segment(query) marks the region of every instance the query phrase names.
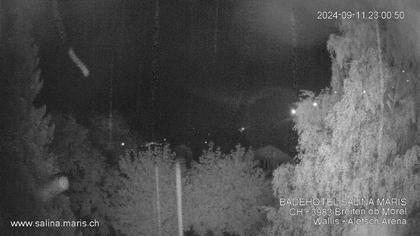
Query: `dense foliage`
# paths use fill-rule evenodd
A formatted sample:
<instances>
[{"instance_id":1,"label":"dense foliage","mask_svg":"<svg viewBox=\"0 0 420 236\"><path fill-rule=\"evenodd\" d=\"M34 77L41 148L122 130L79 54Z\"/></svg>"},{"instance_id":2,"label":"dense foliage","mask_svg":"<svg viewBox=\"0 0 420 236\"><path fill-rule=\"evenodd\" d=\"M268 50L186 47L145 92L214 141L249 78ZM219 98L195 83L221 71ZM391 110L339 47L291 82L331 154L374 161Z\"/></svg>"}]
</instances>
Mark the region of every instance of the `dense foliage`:
<instances>
[{"instance_id":1,"label":"dense foliage","mask_svg":"<svg viewBox=\"0 0 420 236\"><path fill-rule=\"evenodd\" d=\"M408 220L406 225L389 225L385 224L369 225L333 224L314 225L314 218L328 219L329 215L316 216L309 214L291 217L288 206L269 210L268 217L271 223L264 232L270 235L344 235L371 235L375 232L381 235L405 235L415 232L418 221L414 215L418 208L418 197L420 193L420 176L414 172L420 153L418 143L417 118L420 111L417 108L420 101L414 88L418 82L418 71L413 54L403 48L407 45L398 46L397 40L403 41L404 36L398 34L398 24L373 22L356 22L348 21L341 24L342 36L335 35L331 36L328 45L333 61L333 75L330 89L326 89L317 96L311 93L304 94L304 98L299 102L296 114L296 129L299 134L299 156L301 163L295 167L287 165L276 170L273 181L273 189L277 198L327 198L331 199L406 198L408 214L393 217ZM341 221L351 216L334 216ZM351 206L340 206L347 209L355 208ZM369 209L373 206L364 206L360 208ZM373 217L363 215L358 218ZM384 216L379 216L380 222ZM328 210L332 208L322 206Z\"/></svg>"},{"instance_id":2,"label":"dense foliage","mask_svg":"<svg viewBox=\"0 0 420 236\"><path fill-rule=\"evenodd\" d=\"M245 153L244 149L240 148L228 155L209 149L200 159L200 163L194 163L191 170L187 169L183 174L183 210L185 230L190 229L199 234L204 236L209 230L216 235L222 235L224 231L241 235L255 235L257 229L261 226L263 217L259 207L265 204L271 199L267 182L261 170L256 168L251 156ZM127 235L158 235L158 227L156 179L156 169L158 167L159 185L161 229L164 235L170 235L177 231L174 158L167 147L140 151L136 156L128 154L120 160L119 170L114 177L109 179L107 190L113 189L114 194L109 203L109 209L113 213L112 224L115 229Z\"/></svg>"},{"instance_id":3,"label":"dense foliage","mask_svg":"<svg viewBox=\"0 0 420 236\"><path fill-rule=\"evenodd\" d=\"M261 207L270 203L271 197L268 184L261 169L256 167L256 163L253 159L252 153L246 153L243 148L237 147L237 149L229 154L223 154L218 150L209 149L200 158L200 163L195 163L186 181L184 189L185 217L187 226L191 226L193 230L201 235L205 235L206 231L211 231L216 235L223 235L223 232L227 232L240 235L255 235L262 225L262 214Z\"/></svg>"},{"instance_id":4,"label":"dense foliage","mask_svg":"<svg viewBox=\"0 0 420 236\"><path fill-rule=\"evenodd\" d=\"M88 139L89 130L78 124L72 116L56 115L54 118L56 129L53 145L53 151L58 157L58 162L63 173L71 177L71 183L69 191L69 195L71 203L70 205L72 210L78 219L91 220L96 220L100 221L100 229L103 234L108 234L108 223L106 215L105 198L105 193L102 187L107 176L107 169L105 158L91 143ZM93 228L84 228L84 235L94 234L97 229Z\"/></svg>"},{"instance_id":5,"label":"dense foliage","mask_svg":"<svg viewBox=\"0 0 420 236\"><path fill-rule=\"evenodd\" d=\"M57 162L57 158L48 147L53 139L54 127L51 121L51 117L47 115L45 106L37 107L33 105L35 99L42 87L42 83L38 66L37 49L33 44L30 32L31 28L31 20L26 14L28 1L16 1L14 5L16 12L16 16L11 27L13 31L8 36L8 45L11 46L10 59L13 63L13 67L9 68L11 78L1 78L10 81L5 89L9 92L3 95L7 100L2 106L7 117L1 118L4 123L3 135L0 144L2 166L1 167L1 208L4 226L9 225L11 220L38 220L47 218L53 220L73 220L73 215L69 207L69 198L63 195L56 196L57 192L44 193L44 188L60 170ZM55 235L59 230L62 235L73 235L73 228L67 228L62 230L58 228L44 228L37 230L33 228L15 228L6 230L7 234ZM49 196L47 201L39 196Z\"/></svg>"},{"instance_id":6,"label":"dense foliage","mask_svg":"<svg viewBox=\"0 0 420 236\"><path fill-rule=\"evenodd\" d=\"M170 235L177 231L176 224L177 220L176 213L175 178L175 173L173 169L171 154L167 148L162 149L158 149L142 151L133 157L133 153L125 155L119 162L119 170L115 175L110 177L107 186L107 190L113 192L111 197L108 202L110 211L112 214L112 226L118 231L126 235L158 235L157 210L156 173L155 167L158 168L159 188L161 211L160 210L162 231L163 235Z\"/></svg>"},{"instance_id":7,"label":"dense foliage","mask_svg":"<svg viewBox=\"0 0 420 236\"><path fill-rule=\"evenodd\" d=\"M130 148L134 147L141 142L139 135L131 131L125 119L118 112L114 111L110 114L104 115L97 115L90 119L88 127L89 127L89 139L95 148L99 150L105 150L109 152L113 152L121 154L123 153L123 149Z\"/></svg>"}]
</instances>

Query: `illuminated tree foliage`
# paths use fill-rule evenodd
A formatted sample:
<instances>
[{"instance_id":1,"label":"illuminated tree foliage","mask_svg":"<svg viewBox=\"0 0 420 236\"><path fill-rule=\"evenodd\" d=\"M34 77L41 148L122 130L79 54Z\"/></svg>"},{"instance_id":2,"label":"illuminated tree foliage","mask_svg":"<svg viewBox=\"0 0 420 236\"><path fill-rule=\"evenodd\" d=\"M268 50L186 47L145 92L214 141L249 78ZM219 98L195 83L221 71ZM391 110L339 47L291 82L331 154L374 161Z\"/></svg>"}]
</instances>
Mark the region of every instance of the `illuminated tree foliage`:
<instances>
[{"instance_id":1,"label":"illuminated tree foliage","mask_svg":"<svg viewBox=\"0 0 420 236\"><path fill-rule=\"evenodd\" d=\"M269 204L271 199L268 184L261 169L256 167L257 163L253 160L252 153L246 153L243 148L237 147L237 149L229 154L223 154L218 150L214 150L211 148L200 157L200 163L195 163L185 184L184 191L184 200L185 208L184 213L186 221L185 225L192 227L193 230L201 235L205 235L206 231L212 231L214 235L223 235L224 232L241 235L256 235L257 230L261 228L263 219L260 207Z\"/></svg>"},{"instance_id":2,"label":"illuminated tree foliage","mask_svg":"<svg viewBox=\"0 0 420 236\"><path fill-rule=\"evenodd\" d=\"M404 41L404 35L399 33L399 24L386 22L361 22L345 21L340 24L342 35L332 35L328 42L332 60L332 73L331 88L323 91L317 96L307 92L298 104L295 127L299 134L298 156L302 162L296 166L287 165L279 168L274 172L273 189L277 198L335 198L339 199L382 198L406 198L408 215L404 216L407 220L407 225L354 225L344 224L315 226L313 214L290 216L288 207L281 207L267 211L270 224L263 233L270 235L379 235L407 235L418 231L418 197L420 193L420 177L416 170L416 163L420 154L418 143L418 120L420 99L416 87L419 79L415 56ZM349 216L334 216L341 220ZM328 216L319 216L326 219Z\"/></svg>"}]
</instances>

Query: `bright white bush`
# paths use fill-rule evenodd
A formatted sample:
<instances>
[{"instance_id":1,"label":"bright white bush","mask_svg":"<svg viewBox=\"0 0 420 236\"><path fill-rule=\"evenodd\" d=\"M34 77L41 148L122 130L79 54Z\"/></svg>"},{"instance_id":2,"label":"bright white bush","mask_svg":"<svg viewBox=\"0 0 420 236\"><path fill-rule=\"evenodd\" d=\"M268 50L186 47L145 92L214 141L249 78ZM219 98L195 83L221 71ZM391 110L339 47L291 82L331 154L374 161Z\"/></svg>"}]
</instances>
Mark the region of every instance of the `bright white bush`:
<instances>
[{"instance_id":1,"label":"bright white bush","mask_svg":"<svg viewBox=\"0 0 420 236\"><path fill-rule=\"evenodd\" d=\"M297 216L291 216L288 207L271 208L268 212L269 224L262 233L269 235L400 235L415 235L418 230L419 212L420 176L415 170L420 154L418 143L419 134L414 120L420 113L418 106L420 101L413 87L418 80L418 66L412 63L415 59L410 51L396 49L403 39L404 35L399 35L395 25L389 24L384 25L371 22L357 22L345 21L341 26L343 36L332 35L328 44L333 57L331 89L324 90L317 96L309 93L299 102L296 114L296 128L299 134L299 152L300 164L296 166L282 166L275 171L273 182L273 189L277 198L324 198L335 199L388 198L405 198L407 202L406 208L409 214L402 216L396 216L395 219L406 218L407 225L366 225L336 224L314 225L314 213ZM333 215L337 220L348 219L353 216ZM334 210L334 207L321 206L321 208ZM371 209L376 206L365 206L361 209ZM318 217L326 220L329 215ZM314 107L312 102L317 102L318 106ZM380 223L385 216L380 215ZM366 215L361 217L374 218Z\"/></svg>"},{"instance_id":2,"label":"bright white bush","mask_svg":"<svg viewBox=\"0 0 420 236\"><path fill-rule=\"evenodd\" d=\"M161 225L162 235L174 235L177 231L175 172L173 166L173 157L167 147L139 152L138 155L127 155L122 158L119 163L119 170L113 178L109 178L108 189L114 189L113 195L108 203L112 225L118 231L126 235L145 235L149 236L158 235L157 195L156 188L155 167L158 167L159 177L159 190L161 210Z\"/></svg>"},{"instance_id":3,"label":"bright white bush","mask_svg":"<svg viewBox=\"0 0 420 236\"><path fill-rule=\"evenodd\" d=\"M201 235L205 235L208 230L212 231L216 235L223 235L223 231L240 235L255 235L262 223L262 216L261 207L269 202L271 195L267 182L261 169L257 168L251 153L246 154L244 149L239 147L230 154L226 155L217 150L210 149L200 157L200 163L195 163L188 178L184 188L185 198L185 211L186 225L191 226L193 230Z\"/></svg>"},{"instance_id":4,"label":"bright white bush","mask_svg":"<svg viewBox=\"0 0 420 236\"><path fill-rule=\"evenodd\" d=\"M262 226L263 214L259 208L272 199L268 183L265 179L261 169L257 169L250 153L246 155L244 149L239 148L227 156L219 151L208 150L200 159L200 163L194 163L192 169L184 169L182 175L183 181L183 218L185 231L191 229L201 235L205 235L207 231L211 231L216 235L222 235L224 231L241 235L255 235L257 229ZM119 169L111 179L110 177L106 187L112 195L108 202L109 210L113 227L120 232L127 235L158 235L157 197L156 188L155 167L159 168L159 185L161 225L163 235L175 235L177 231L176 197L174 156L167 147L138 152L138 155L128 154L120 160Z\"/></svg>"}]
</instances>

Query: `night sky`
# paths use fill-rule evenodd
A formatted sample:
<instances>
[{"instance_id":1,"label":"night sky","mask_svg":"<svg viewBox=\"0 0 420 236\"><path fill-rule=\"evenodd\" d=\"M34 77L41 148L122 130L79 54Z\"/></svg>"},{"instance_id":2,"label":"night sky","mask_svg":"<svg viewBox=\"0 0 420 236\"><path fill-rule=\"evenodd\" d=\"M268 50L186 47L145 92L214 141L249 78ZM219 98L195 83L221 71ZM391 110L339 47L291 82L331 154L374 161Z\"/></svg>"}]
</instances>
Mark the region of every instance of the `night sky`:
<instances>
[{"instance_id":1,"label":"night sky","mask_svg":"<svg viewBox=\"0 0 420 236\"><path fill-rule=\"evenodd\" d=\"M107 114L110 109L110 90L112 77L112 92L113 110L119 111L128 121L130 125L147 139L151 139L151 120L156 122L155 138L167 138L175 143L188 143L205 140L210 132L210 139L229 148L239 141L254 146L272 144L285 150L290 124L290 109L296 99L296 89L317 91L328 86L330 77L330 58L325 46L330 34L336 32L335 22L315 21L316 11L323 3L312 6L309 1L297 1L294 7L284 1L269 0L265 1L219 1L217 53L214 53L215 2L202 0L192 1L160 0L159 75L156 90L156 102L152 107L151 98L153 27L154 1L122 0L90 0L85 1L58 1L67 34L67 42L61 42L51 14L43 13L34 24L37 42L40 47L41 66L45 83L37 102L46 105L50 111L71 113L82 121L95 114ZM90 70L90 76L85 78L67 56L68 47L73 48ZM293 49L291 19L292 8L296 15L296 87L294 87L292 53ZM244 126L247 130L242 134L237 130Z\"/></svg>"}]
</instances>

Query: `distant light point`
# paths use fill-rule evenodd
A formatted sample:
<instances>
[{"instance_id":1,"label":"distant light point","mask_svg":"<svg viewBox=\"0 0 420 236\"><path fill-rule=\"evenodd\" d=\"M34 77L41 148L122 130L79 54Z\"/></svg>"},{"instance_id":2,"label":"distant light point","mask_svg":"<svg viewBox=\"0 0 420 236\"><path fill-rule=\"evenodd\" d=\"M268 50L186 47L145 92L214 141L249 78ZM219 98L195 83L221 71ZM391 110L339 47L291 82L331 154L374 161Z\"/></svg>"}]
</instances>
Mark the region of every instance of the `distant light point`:
<instances>
[{"instance_id":1,"label":"distant light point","mask_svg":"<svg viewBox=\"0 0 420 236\"><path fill-rule=\"evenodd\" d=\"M405 70L402 70L402 73L405 73Z\"/></svg>"},{"instance_id":2,"label":"distant light point","mask_svg":"<svg viewBox=\"0 0 420 236\"><path fill-rule=\"evenodd\" d=\"M291 109L291 114L294 115L296 114L296 109Z\"/></svg>"},{"instance_id":3,"label":"distant light point","mask_svg":"<svg viewBox=\"0 0 420 236\"><path fill-rule=\"evenodd\" d=\"M366 94L366 90L363 90L363 94Z\"/></svg>"},{"instance_id":4,"label":"distant light point","mask_svg":"<svg viewBox=\"0 0 420 236\"><path fill-rule=\"evenodd\" d=\"M241 133L245 131L247 129L245 127L241 127L240 129L239 127L239 132L241 132Z\"/></svg>"},{"instance_id":5,"label":"distant light point","mask_svg":"<svg viewBox=\"0 0 420 236\"><path fill-rule=\"evenodd\" d=\"M411 81L409 80L408 78L406 81L407 83Z\"/></svg>"},{"instance_id":6,"label":"distant light point","mask_svg":"<svg viewBox=\"0 0 420 236\"><path fill-rule=\"evenodd\" d=\"M334 94L337 94L339 92L335 91L334 90Z\"/></svg>"},{"instance_id":7,"label":"distant light point","mask_svg":"<svg viewBox=\"0 0 420 236\"><path fill-rule=\"evenodd\" d=\"M125 146L125 143L123 142L121 142L121 146Z\"/></svg>"},{"instance_id":8,"label":"distant light point","mask_svg":"<svg viewBox=\"0 0 420 236\"><path fill-rule=\"evenodd\" d=\"M313 105L315 107L319 106L318 105L317 102L313 102L312 106Z\"/></svg>"}]
</instances>

